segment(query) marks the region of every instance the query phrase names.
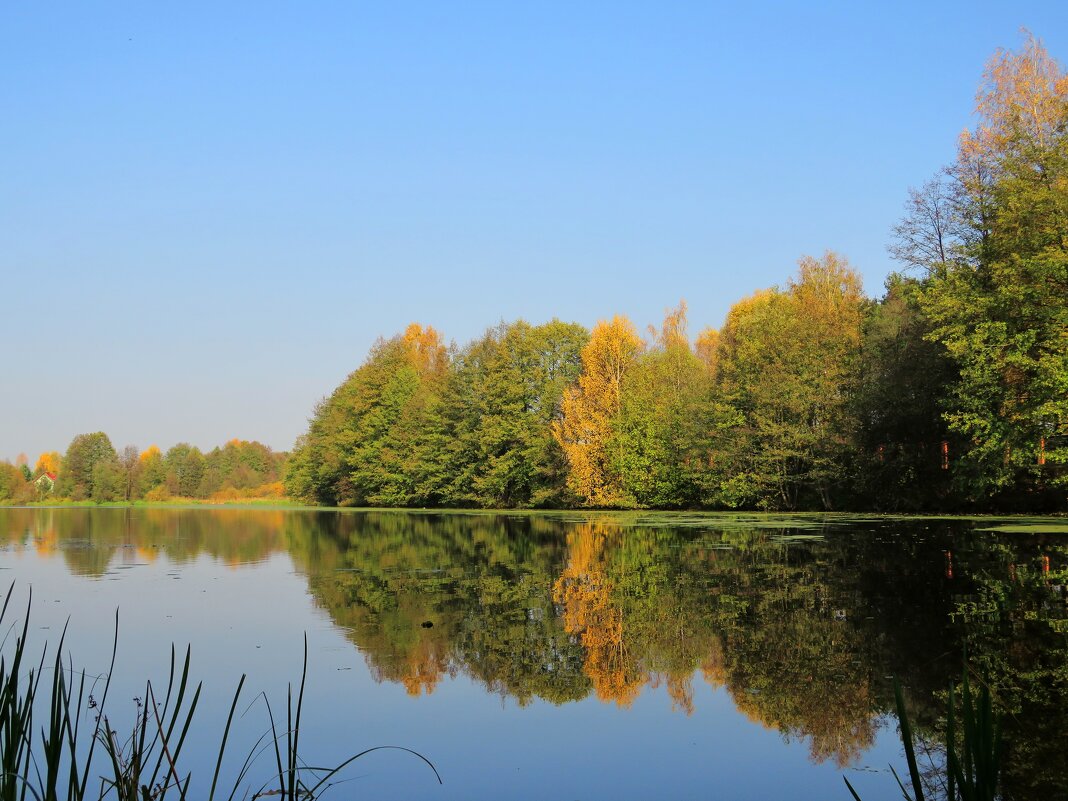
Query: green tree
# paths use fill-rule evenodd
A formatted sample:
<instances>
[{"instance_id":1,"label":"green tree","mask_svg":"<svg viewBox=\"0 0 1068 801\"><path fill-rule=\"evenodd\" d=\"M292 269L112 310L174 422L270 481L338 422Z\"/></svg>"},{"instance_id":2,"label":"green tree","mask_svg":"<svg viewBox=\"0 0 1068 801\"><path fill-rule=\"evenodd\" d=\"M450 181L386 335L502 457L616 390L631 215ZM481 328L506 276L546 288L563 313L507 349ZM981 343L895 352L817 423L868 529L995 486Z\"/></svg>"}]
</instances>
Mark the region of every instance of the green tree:
<instances>
[{"instance_id":1,"label":"green tree","mask_svg":"<svg viewBox=\"0 0 1068 801\"><path fill-rule=\"evenodd\" d=\"M668 311L661 329L650 329L652 344L640 357L625 378L619 415L613 421L613 442L607 452L619 455L613 464L627 493L640 506L664 508L692 507L701 503L708 460L709 430L712 425L711 374L690 343L687 333L686 305L683 301L676 309Z\"/></svg>"},{"instance_id":2,"label":"green tree","mask_svg":"<svg viewBox=\"0 0 1068 801\"><path fill-rule=\"evenodd\" d=\"M435 329L412 323L403 335L377 342L365 363L317 407L305 436L297 443L286 470L285 481L289 494L326 505L411 505L427 503L433 490L421 480L428 456L426 445L449 362L448 353Z\"/></svg>"},{"instance_id":3,"label":"green tree","mask_svg":"<svg viewBox=\"0 0 1068 801\"><path fill-rule=\"evenodd\" d=\"M102 432L77 435L70 444L63 460L63 469L58 478L55 493L62 497L68 497L74 500L115 500L109 470L117 465L118 458L109 438ZM96 484L98 479L102 482L99 488ZM98 465L102 466L100 471L96 470Z\"/></svg>"},{"instance_id":4,"label":"green tree","mask_svg":"<svg viewBox=\"0 0 1068 801\"><path fill-rule=\"evenodd\" d=\"M800 261L798 274L785 288L760 292L732 308L719 339L717 365L717 389L728 410L723 419L730 428L725 436L720 501L729 504L791 509L811 505L833 508L844 496L856 426L851 399L857 379L863 298L859 276L842 257L828 251L821 259L806 257Z\"/></svg>"},{"instance_id":5,"label":"green tree","mask_svg":"<svg viewBox=\"0 0 1068 801\"><path fill-rule=\"evenodd\" d=\"M535 327L523 321L497 326L458 354L442 400L442 418L449 479L444 499L449 504L516 507L558 505L565 500L566 460L552 433L552 424L559 419L563 392L576 379L581 367L580 352L590 335L582 326L554 321Z\"/></svg>"},{"instance_id":6,"label":"green tree","mask_svg":"<svg viewBox=\"0 0 1068 801\"><path fill-rule=\"evenodd\" d=\"M200 487L204 474L204 458L202 452L198 448L187 443L179 443L168 450L163 459L166 475L165 484L170 495L189 498L198 497Z\"/></svg>"},{"instance_id":7,"label":"green tree","mask_svg":"<svg viewBox=\"0 0 1068 801\"><path fill-rule=\"evenodd\" d=\"M960 453L965 444L959 436L949 431L943 416L945 394L957 378L956 369L942 345L930 339L931 323L920 306L921 281L895 274L888 278L884 298L869 307L864 320L860 359L860 377L854 401L859 450L854 465L855 504L863 508L899 511L951 508L957 504L951 481L955 465L948 457Z\"/></svg>"},{"instance_id":8,"label":"green tree","mask_svg":"<svg viewBox=\"0 0 1068 801\"><path fill-rule=\"evenodd\" d=\"M912 211L903 223L920 233L898 241L905 245L898 257L927 271L922 299L923 309L932 322L930 338L942 344L960 372L946 398L948 424L967 441L957 472L971 498L982 501L999 492L1003 503L1017 500L1033 509L1043 493L1049 503L1063 504L1068 462L1068 195L1068 77L1037 40L1030 36L1020 52L998 51L988 64L977 100L978 128L961 136L956 162L947 169L947 192L952 213L944 255L936 258L919 244L932 241L931 221Z\"/></svg>"}]
</instances>

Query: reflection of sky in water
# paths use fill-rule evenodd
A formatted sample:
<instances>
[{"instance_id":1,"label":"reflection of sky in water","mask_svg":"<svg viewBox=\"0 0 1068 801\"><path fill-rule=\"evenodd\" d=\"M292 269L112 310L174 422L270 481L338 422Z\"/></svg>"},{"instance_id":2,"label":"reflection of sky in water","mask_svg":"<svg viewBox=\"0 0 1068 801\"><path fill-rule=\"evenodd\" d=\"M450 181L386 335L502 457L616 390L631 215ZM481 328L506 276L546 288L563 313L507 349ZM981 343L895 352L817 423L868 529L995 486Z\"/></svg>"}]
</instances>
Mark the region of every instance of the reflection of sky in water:
<instances>
[{"instance_id":1,"label":"reflection of sky in water","mask_svg":"<svg viewBox=\"0 0 1068 801\"><path fill-rule=\"evenodd\" d=\"M93 548L88 539L42 545L11 540L0 556L0 576L34 588L33 640L55 639L67 616L72 621L66 644L76 663L98 672L106 667L115 608L121 609L117 681L108 707L114 724L128 718L144 677L153 676L158 689L165 682L170 644L193 644L193 675L207 682L197 730L183 761L201 775L209 775L232 691L242 671L248 674L242 712L260 690L268 692L278 715L288 681L299 680L303 634L309 638L309 672L301 752L318 764L332 763L372 745L393 744L413 748L434 761L446 784L439 788L426 766L404 753L384 752L361 759L344 775L352 779L326 797L423 798L847 798L841 770L832 759L814 765L806 741L785 742L781 734L739 713L725 687L714 688L698 674L693 679L693 714L675 712L666 685L645 685L629 708L599 701L594 695L558 706L539 699L522 708L463 674L443 677L432 694L412 697L400 682L376 682L363 657L310 594L307 581L284 551L270 549L249 565L185 551L173 562L165 538L155 547L118 547L93 578L72 575L65 549ZM866 800L899 797L886 763L901 764L895 725L881 728L874 745L847 773ZM233 776L251 741L267 727L262 704L256 704L239 720L229 754ZM260 761L264 775L270 768L267 754Z\"/></svg>"}]
</instances>

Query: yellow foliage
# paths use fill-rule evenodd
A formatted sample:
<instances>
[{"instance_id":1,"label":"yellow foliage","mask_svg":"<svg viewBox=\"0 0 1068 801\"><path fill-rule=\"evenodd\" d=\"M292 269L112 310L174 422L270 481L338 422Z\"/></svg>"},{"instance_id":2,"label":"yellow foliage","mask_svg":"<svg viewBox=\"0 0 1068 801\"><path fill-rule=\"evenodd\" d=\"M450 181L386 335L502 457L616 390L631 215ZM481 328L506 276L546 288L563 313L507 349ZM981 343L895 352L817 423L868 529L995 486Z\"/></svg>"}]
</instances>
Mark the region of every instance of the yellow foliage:
<instances>
[{"instance_id":1,"label":"yellow foliage","mask_svg":"<svg viewBox=\"0 0 1068 801\"><path fill-rule=\"evenodd\" d=\"M40 473L44 473L59 474L62 460L62 456L57 452L53 451L40 454L36 463L35 472Z\"/></svg>"},{"instance_id":2,"label":"yellow foliage","mask_svg":"<svg viewBox=\"0 0 1068 801\"><path fill-rule=\"evenodd\" d=\"M1068 116L1068 76L1048 53L1040 40L1028 33L1024 46L1019 53L998 49L988 62L984 74L984 82L976 96L976 112L981 117L978 139L1003 150L1010 141L1022 136L1041 146L1048 146Z\"/></svg>"},{"instance_id":3,"label":"yellow foliage","mask_svg":"<svg viewBox=\"0 0 1068 801\"><path fill-rule=\"evenodd\" d=\"M409 696L417 697L423 694L431 695L448 669L448 659L436 643L421 639L415 647L405 658L405 671L401 680Z\"/></svg>"},{"instance_id":4,"label":"yellow foliage","mask_svg":"<svg viewBox=\"0 0 1068 801\"><path fill-rule=\"evenodd\" d=\"M160 448L155 445L151 445L140 454L139 460L142 464L157 458L162 458L162 454Z\"/></svg>"},{"instance_id":5,"label":"yellow foliage","mask_svg":"<svg viewBox=\"0 0 1068 801\"><path fill-rule=\"evenodd\" d=\"M282 499L286 497L284 487L281 481L267 483L247 489L237 489L230 487L225 487L212 493L208 500L218 503L222 503L241 500L258 499Z\"/></svg>"},{"instance_id":6,"label":"yellow foliage","mask_svg":"<svg viewBox=\"0 0 1068 801\"><path fill-rule=\"evenodd\" d=\"M430 326L424 327L417 323L413 322L406 329L402 338L410 359L412 363L421 374L432 376L443 376L447 367L447 349L443 343L440 333Z\"/></svg>"},{"instance_id":7,"label":"yellow foliage","mask_svg":"<svg viewBox=\"0 0 1068 801\"><path fill-rule=\"evenodd\" d=\"M690 348L687 332L687 305L685 300L681 300L677 308L666 310L663 324L659 331L650 325L649 330L659 347L664 350L670 350L674 348Z\"/></svg>"},{"instance_id":8,"label":"yellow foliage","mask_svg":"<svg viewBox=\"0 0 1068 801\"><path fill-rule=\"evenodd\" d=\"M707 327L698 334L695 344L695 352L710 372L714 372L716 361L716 354L719 338L719 332L715 329L711 327Z\"/></svg>"},{"instance_id":9,"label":"yellow foliage","mask_svg":"<svg viewBox=\"0 0 1068 801\"><path fill-rule=\"evenodd\" d=\"M613 601L614 586L602 567L606 533L592 524L584 524L568 535L569 562L554 586L553 601L563 607L563 623L566 633L579 637L585 652L584 671L590 680L599 699L613 701L624 708L632 703L645 681L645 676L638 668L625 643L622 610Z\"/></svg>"},{"instance_id":10,"label":"yellow foliage","mask_svg":"<svg viewBox=\"0 0 1068 801\"><path fill-rule=\"evenodd\" d=\"M849 264L845 258L828 250L820 260L806 255L799 260L797 278L790 281L788 287L791 296L800 307L802 318L815 326L821 334L844 338L851 345L859 345L861 334L862 306L864 297L861 277Z\"/></svg>"},{"instance_id":11,"label":"yellow foliage","mask_svg":"<svg viewBox=\"0 0 1068 801\"><path fill-rule=\"evenodd\" d=\"M968 194L974 199L982 198L996 177L1000 162L1006 155L1020 155L1024 148L1048 149L1058 134L1068 123L1068 76L1034 36L1029 33L1020 53L998 49L987 64L982 85L977 93L975 110L980 119L976 131L963 131L958 142L958 157L952 171Z\"/></svg>"},{"instance_id":12,"label":"yellow foliage","mask_svg":"<svg viewBox=\"0 0 1068 801\"><path fill-rule=\"evenodd\" d=\"M590 506L613 506L626 502L617 478L609 468L609 455L606 451L613 418L620 412L624 377L645 347L628 318L616 316L609 322L601 321L593 329L590 339L581 354L583 370L576 385L566 392L562 401L562 418L553 424L553 433L566 455L569 464L568 485Z\"/></svg>"},{"instance_id":13,"label":"yellow foliage","mask_svg":"<svg viewBox=\"0 0 1068 801\"><path fill-rule=\"evenodd\" d=\"M776 288L756 290L753 294L734 303L729 310L722 330L716 337L716 355L713 360L718 366L724 355L729 353L745 336L749 321L755 317L760 310L774 302L782 295Z\"/></svg>"},{"instance_id":14,"label":"yellow foliage","mask_svg":"<svg viewBox=\"0 0 1068 801\"><path fill-rule=\"evenodd\" d=\"M161 484L148 491L144 497L145 500L151 502L161 502L170 500L171 496L165 485Z\"/></svg>"}]
</instances>

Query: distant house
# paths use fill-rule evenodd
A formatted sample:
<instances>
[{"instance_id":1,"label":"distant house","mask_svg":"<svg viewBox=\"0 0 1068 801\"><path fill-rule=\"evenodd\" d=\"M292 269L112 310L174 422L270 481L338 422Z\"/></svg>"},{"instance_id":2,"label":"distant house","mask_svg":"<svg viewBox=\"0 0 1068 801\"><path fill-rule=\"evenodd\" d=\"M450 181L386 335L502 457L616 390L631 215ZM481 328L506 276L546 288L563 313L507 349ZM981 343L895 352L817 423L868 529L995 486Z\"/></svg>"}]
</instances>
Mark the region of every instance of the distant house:
<instances>
[{"instance_id":1,"label":"distant house","mask_svg":"<svg viewBox=\"0 0 1068 801\"><path fill-rule=\"evenodd\" d=\"M47 492L53 491L57 477L57 473L46 472L41 474L33 483L39 490Z\"/></svg>"}]
</instances>

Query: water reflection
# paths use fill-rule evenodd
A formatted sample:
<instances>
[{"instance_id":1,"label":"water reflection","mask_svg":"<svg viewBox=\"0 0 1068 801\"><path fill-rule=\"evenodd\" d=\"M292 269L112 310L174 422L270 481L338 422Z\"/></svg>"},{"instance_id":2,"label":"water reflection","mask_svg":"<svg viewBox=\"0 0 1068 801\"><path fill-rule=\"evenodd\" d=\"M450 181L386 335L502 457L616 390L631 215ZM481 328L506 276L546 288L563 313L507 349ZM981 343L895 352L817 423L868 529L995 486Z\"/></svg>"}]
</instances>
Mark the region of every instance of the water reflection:
<instances>
[{"instance_id":1,"label":"water reflection","mask_svg":"<svg viewBox=\"0 0 1068 801\"><path fill-rule=\"evenodd\" d=\"M99 579L122 563L148 562L162 553L179 564L204 555L238 567L284 551L305 576L314 599L360 651L376 680L401 683L410 695L431 694L445 677L462 674L521 706L539 698L559 705L589 697L627 708L646 686L663 687L680 715L694 711L694 681L726 688L737 708L756 723L807 743L812 760L846 766L871 746L892 702L891 675L902 676L920 730L932 735L940 727L946 682L961 671L960 657L966 646L972 663L988 673L1004 712L1009 755L1005 784L1012 798L1057 797L1068 782L1068 611L1068 539L1054 535L983 533L970 521L788 518L503 516L480 514L335 513L221 509L0 509L0 530L12 550L32 549L42 557L62 559L73 574Z\"/></svg>"}]
</instances>

